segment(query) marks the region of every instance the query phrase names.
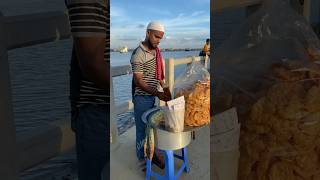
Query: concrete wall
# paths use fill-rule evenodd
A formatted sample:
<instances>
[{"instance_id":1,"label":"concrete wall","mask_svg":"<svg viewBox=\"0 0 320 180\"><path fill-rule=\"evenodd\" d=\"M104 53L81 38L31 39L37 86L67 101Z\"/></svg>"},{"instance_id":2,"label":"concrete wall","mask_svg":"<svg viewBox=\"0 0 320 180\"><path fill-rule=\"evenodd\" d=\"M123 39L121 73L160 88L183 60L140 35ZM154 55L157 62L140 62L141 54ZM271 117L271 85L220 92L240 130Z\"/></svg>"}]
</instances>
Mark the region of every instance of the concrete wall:
<instances>
[{"instance_id":1,"label":"concrete wall","mask_svg":"<svg viewBox=\"0 0 320 180\"><path fill-rule=\"evenodd\" d=\"M23 138L17 142L12 105L12 99L9 72L8 56L7 51L11 49L49 42L70 37L70 30L68 21L66 15L62 12L49 12L45 13L9 17L5 17L0 14L0 140L1 144L0 149L0 180L17 180L19 176L19 171L33 166L66 150L73 148L74 144L74 138L69 125L64 121L57 124L49 124L45 127L33 130L23 135Z\"/></svg>"},{"instance_id":2,"label":"concrete wall","mask_svg":"<svg viewBox=\"0 0 320 180\"><path fill-rule=\"evenodd\" d=\"M4 22L4 17L0 15L0 43L0 60L0 129L0 140L1 144L0 149L0 178L6 180L18 180L18 172L17 151L15 129L13 113L12 104L11 90L10 83L9 70L8 57L5 37Z\"/></svg>"}]
</instances>

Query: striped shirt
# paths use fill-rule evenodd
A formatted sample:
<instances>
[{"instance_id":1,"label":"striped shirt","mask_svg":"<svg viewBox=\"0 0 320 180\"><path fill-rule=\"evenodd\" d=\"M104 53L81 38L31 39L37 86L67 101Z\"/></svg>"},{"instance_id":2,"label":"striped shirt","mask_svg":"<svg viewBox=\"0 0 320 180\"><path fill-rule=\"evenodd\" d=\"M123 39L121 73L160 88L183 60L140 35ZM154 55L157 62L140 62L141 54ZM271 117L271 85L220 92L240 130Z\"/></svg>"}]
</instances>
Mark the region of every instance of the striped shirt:
<instances>
[{"instance_id":1,"label":"striped shirt","mask_svg":"<svg viewBox=\"0 0 320 180\"><path fill-rule=\"evenodd\" d=\"M146 49L142 43L140 43L138 47L133 51L130 62L131 62L132 70L133 73L143 73L142 79L145 81L148 86L155 89L159 89L160 85L160 81L156 79L156 60L155 51L151 52ZM142 90L142 89L136 86L133 87L134 92L133 95L152 95Z\"/></svg>"},{"instance_id":2,"label":"striped shirt","mask_svg":"<svg viewBox=\"0 0 320 180\"><path fill-rule=\"evenodd\" d=\"M71 31L73 37L100 37L105 38L106 44L104 54L104 60L108 63L110 63L110 55L109 50L110 40L109 28L110 24L109 13L109 6L106 0L65 0L66 5L68 10L68 14L70 23ZM73 48L71 64L70 75L70 95L71 105L78 106L82 104L102 104L104 105L109 104L110 96L110 92L99 88L97 86L95 83L85 78L81 72L75 52L75 48Z\"/></svg>"}]
</instances>

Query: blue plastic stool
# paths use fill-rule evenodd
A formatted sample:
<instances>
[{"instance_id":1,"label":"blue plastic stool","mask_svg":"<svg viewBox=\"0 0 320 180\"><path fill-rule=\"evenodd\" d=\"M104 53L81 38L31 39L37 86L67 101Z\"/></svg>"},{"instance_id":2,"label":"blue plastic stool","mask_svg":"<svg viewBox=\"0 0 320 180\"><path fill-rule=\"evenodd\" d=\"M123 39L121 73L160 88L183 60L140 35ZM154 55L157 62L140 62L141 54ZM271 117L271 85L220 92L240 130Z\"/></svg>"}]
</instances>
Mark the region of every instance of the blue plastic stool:
<instances>
[{"instance_id":1,"label":"blue plastic stool","mask_svg":"<svg viewBox=\"0 0 320 180\"><path fill-rule=\"evenodd\" d=\"M148 158L146 161L147 166L146 175L146 180L150 180L151 177L155 177L158 180L175 180L179 178L183 171L183 170L188 173L189 173L190 169L188 164L187 153L187 147L185 147L181 149L182 151L182 156L176 155L173 150L162 150L160 151L164 152L165 158L165 175L163 176L159 175L159 174L152 171L151 162ZM182 165L176 174L175 175L174 161L174 157L179 158L177 159L183 160L183 164Z\"/></svg>"}]
</instances>

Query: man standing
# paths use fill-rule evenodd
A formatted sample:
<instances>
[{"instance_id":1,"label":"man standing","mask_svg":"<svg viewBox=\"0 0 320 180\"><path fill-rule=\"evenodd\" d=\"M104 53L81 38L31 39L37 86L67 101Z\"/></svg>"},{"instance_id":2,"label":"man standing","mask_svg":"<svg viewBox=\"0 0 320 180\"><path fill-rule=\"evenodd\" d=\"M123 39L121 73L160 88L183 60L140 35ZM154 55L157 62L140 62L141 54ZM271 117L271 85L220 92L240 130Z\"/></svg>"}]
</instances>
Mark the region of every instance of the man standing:
<instances>
[{"instance_id":1,"label":"man standing","mask_svg":"<svg viewBox=\"0 0 320 180\"><path fill-rule=\"evenodd\" d=\"M200 56L206 56L206 55L210 56L210 39L206 39L206 42L202 50L199 55Z\"/></svg>"},{"instance_id":2,"label":"man standing","mask_svg":"<svg viewBox=\"0 0 320 180\"><path fill-rule=\"evenodd\" d=\"M163 92L164 78L164 70L163 63L160 51L158 46L164 34L164 27L161 23L157 22L150 22L147 27L146 36L144 41L140 43L138 47L133 51L130 62L132 67L133 74L132 91L134 107L134 112L136 128L136 154L139 161L144 162L144 152L143 147L145 135L145 125L141 118L144 112L154 107L156 97L164 101L168 101L172 98L168 94ZM163 167L163 162L159 162L158 156L154 156L153 160L159 165Z\"/></svg>"},{"instance_id":3,"label":"man standing","mask_svg":"<svg viewBox=\"0 0 320 180\"><path fill-rule=\"evenodd\" d=\"M103 168L109 169L109 141L110 137L109 130L109 81L110 77L109 46L109 6L106 0L65 0L68 11L69 18L73 40L73 46L70 75L71 123L72 128L76 136L76 146L78 166L78 180L101 180L101 174Z\"/></svg>"}]
</instances>

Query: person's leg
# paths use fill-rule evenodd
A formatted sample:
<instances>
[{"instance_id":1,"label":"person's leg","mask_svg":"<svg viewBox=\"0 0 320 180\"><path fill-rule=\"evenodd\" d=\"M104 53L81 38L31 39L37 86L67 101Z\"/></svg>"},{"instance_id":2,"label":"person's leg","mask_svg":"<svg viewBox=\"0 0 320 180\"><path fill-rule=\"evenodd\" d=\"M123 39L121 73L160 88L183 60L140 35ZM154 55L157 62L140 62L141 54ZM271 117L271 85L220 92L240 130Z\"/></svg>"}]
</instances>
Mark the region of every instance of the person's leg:
<instances>
[{"instance_id":1,"label":"person's leg","mask_svg":"<svg viewBox=\"0 0 320 180\"><path fill-rule=\"evenodd\" d=\"M79 108L76 125L76 137L77 149L78 171L78 180L101 180L101 174L104 167L109 160L108 146L109 136L110 135L108 125L109 121L108 106L86 105Z\"/></svg>"},{"instance_id":2,"label":"person's leg","mask_svg":"<svg viewBox=\"0 0 320 180\"><path fill-rule=\"evenodd\" d=\"M145 124L142 120L141 118L144 112L154 107L155 99L155 97L153 96L134 96L133 100L134 106L134 113L136 129L136 153L138 160L143 160L144 158L144 151L143 147L145 136L145 129L146 125Z\"/></svg>"}]
</instances>

